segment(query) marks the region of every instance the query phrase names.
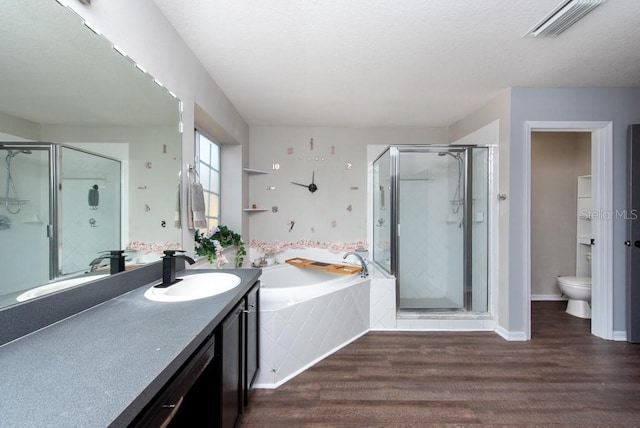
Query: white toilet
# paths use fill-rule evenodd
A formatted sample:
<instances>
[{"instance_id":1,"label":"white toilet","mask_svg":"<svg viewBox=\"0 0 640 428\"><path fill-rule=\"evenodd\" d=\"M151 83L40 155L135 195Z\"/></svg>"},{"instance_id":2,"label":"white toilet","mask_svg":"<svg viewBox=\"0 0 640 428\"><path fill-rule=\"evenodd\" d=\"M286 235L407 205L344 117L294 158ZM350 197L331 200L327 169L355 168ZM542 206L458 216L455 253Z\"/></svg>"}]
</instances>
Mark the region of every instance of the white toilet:
<instances>
[{"instance_id":1,"label":"white toilet","mask_svg":"<svg viewBox=\"0 0 640 428\"><path fill-rule=\"evenodd\" d=\"M591 309L589 303L591 300L591 277L575 276L560 276L557 278L559 287L563 294L567 296L569 299L566 311L569 314L580 318L591 319Z\"/></svg>"}]
</instances>

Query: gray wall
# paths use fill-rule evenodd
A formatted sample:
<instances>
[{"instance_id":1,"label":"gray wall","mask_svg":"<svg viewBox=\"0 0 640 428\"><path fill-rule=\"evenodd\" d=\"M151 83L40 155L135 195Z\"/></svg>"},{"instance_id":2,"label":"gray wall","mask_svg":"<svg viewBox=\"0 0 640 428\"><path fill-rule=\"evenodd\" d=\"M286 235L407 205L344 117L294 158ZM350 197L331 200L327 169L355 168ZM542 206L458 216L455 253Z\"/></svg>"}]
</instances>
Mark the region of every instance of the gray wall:
<instances>
[{"instance_id":1,"label":"gray wall","mask_svg":"<svg viewBox=\"0 0 640 428\"><path fill-rule=\"evenodd\" d=\"M623 210L626 205L625 199L626 185L625 171L626 159L626 134L628 124L640 123L640 88L548 88L544 89L524 88L513 88L511 94L510 172L510 219L509 308L521 308L529 297L525 295L524 287L521 281L525 264L525 248L523 243L524 227L524 202L527 195L522 190L526 188L523 174L517 173L524 170L530 158L523 149L525 122L530 121L613 121L613 210ZM625 242L626 225L624 219L615 219L613 226L613 246L614 250L613 283L613 331L626 331L625 292ZM509 330L514 331L523 331L525 323L522 313L515 310L510 310Z\"/></svg>"}]
</instances>

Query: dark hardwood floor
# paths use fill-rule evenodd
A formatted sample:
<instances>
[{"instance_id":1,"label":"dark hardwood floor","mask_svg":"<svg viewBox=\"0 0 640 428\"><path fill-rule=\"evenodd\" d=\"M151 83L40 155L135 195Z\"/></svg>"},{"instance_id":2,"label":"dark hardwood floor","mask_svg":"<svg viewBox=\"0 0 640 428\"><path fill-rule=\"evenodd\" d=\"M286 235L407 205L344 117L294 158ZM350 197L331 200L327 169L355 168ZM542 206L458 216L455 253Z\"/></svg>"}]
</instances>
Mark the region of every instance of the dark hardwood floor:
<instances>
[{"instance_id":1,"label":"dark hardwood floor","mask_svg":"<svg viewBox=\"0 0 640 428\"><path fill-rule=\"evenodd\" d=\"M255 390L240 427L414 427L437 426L507 426L640 427L640 345L602 340L590 335L590 322L564 314L565 302L534 302L532 310L532 340L527 342L508 342L492 332L371 332L275 390Z\"/></svg>"}]
</instances>

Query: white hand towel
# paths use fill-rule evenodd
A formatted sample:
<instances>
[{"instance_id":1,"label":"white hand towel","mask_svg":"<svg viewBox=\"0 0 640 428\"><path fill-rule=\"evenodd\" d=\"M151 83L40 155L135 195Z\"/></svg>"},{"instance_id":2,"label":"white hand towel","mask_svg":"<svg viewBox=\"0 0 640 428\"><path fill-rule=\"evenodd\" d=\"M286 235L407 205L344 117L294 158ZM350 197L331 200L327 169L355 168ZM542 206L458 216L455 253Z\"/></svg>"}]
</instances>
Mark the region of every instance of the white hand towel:
<instances>
[{"instance_id":1,"label":"white hand towel","mask_svg":"<svg viewBox=\"0 0 640 428\"><path fill-rule=\"evenodd\" d=\"M181 208L181 182L177 182L176 198L176 202L174 220L174 226L179 229L183 228L182 227Z\"/></svg>"},{"instance_id":2,"label":"white hand towel","mask_svg":"<svg viewBox=\"0 0 640 428\"><path fill-rule=\"evenodd\" d=\"M193 216L193 228L207 228L207 220L206 220L204 196L202 185L199 183L190 183L190 189L191 209Z\"/></svg>"}]
</instances>

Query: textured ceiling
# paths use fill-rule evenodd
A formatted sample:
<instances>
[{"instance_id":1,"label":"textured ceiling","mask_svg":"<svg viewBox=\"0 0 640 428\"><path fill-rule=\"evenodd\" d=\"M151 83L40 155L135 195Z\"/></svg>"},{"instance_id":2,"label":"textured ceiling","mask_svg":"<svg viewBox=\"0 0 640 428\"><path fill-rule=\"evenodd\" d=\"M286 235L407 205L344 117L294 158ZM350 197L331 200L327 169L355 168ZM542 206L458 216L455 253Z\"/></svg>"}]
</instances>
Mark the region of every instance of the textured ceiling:
<instances>
[{"instance_id":1,"label":"textured ceiling","mask_svg":"<svg viewBox=\"0 0 640 428\"><path fill-rule=\"evenodd\" d=\"M246 120L251 125L338 126L448 126L483 105L505 88L516 86L543 87L581 86L640 86L640 0L609 0L556 39L532 39L521 37L563 0L273 0L269 1L247 0L154 0Z\"/></svg>"}]
</instances>

